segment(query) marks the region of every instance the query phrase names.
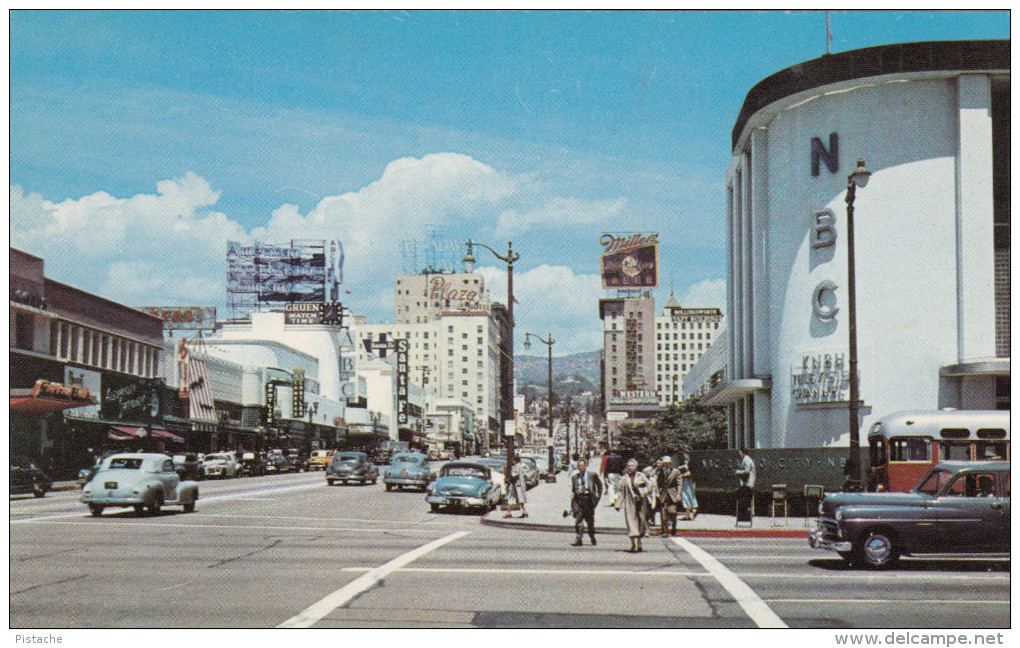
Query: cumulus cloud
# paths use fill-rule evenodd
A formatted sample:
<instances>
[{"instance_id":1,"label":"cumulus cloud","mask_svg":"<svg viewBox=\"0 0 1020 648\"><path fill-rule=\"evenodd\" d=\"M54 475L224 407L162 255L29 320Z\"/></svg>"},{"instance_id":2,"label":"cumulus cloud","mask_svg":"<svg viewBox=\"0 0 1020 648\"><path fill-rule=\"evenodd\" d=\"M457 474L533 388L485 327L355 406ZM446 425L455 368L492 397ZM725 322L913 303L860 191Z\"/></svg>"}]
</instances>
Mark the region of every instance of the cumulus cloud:
<instances>
[{"instance_id":1,"label":"cumulus cloud","mask_svg":"<svg viewBox=\"0 0 1020 648\"><path fill-rule=\"evenodd\" d=\"M582 225L611 222L620 216L627 204L627 200L623 198L608 200L586 201L573 198L554 197L546 202L527 211L508 210L499 216L495 230L495 236L503 237L522 233L540 225L559 227L574 225Z\"/></svg>"},{"instance_id":2,"label":"cumulus cloud","mask_svg":"<svg viewBox=\"0 0 1020 648\"><path fill-rule=\"evenodd\" d=\"M602 348L601 322L598 316L598 300L602 295L601 280L598 274L577 274L570 267L542 265L524 272L514 272L515 319L516 323L515 342L519 353L525 332L531 332L543 336L551 334L556 341L553 351L556 356ZM484 278L486 287L492 300L505 303L507 283L506 268L482 266L477 269Z\"/></svg>"},{"instance_id":3,"label":"cumulus cloud","mask_svg":"<svg viewBox=\"0 0 1020 648\"><path fill-rule=\"evenodd\" d=\"M685 292L679 300L684 307L696 308L701 307L719 307L726 315L726 283L724 279L710 279L691 285Z\"/></svg>"}]
</instances>

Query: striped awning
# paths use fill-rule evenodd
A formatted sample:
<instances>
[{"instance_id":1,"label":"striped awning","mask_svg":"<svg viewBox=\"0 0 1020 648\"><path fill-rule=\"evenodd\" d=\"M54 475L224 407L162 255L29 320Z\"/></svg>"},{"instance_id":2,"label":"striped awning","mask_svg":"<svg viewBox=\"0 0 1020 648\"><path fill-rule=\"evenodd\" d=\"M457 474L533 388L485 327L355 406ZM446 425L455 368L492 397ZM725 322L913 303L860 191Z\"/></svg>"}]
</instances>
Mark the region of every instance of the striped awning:
<instances>
[{"instance_id":1,"label":"striped awning","mask_svg":"<svg viewBox=\"0 0 1020 648\"><path fill-rule=\"evenodd\" d=\"M118 440L127 440L143 438L149 435L149 431L145 427L125 426L112 426L108 435L111 439ZM151 428L151 437L158 438L167 439L177 443L184 443L185 439L160 428Z\"/></svg>"}]
</instances>

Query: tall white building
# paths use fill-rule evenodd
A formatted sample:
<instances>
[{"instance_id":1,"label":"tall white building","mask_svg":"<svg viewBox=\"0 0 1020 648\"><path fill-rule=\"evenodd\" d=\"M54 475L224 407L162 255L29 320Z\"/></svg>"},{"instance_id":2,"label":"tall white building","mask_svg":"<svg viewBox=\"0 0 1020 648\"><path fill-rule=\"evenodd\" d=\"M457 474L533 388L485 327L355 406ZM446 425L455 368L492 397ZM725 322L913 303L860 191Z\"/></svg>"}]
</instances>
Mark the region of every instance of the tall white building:
<instances>
[{"instance_id":1,"label":"tall white building","mask_svg":"<svg viewBox=\"0 0 1020 648\"><path fill-rule=\"evenodd\" d=\"M683 401L684 395L684 377L710 347L715 335L721 331L722 313L719 308L683 308L672 293L661 315L655 316L655 388L662 406Z\"/></svg>"},{"instance_id":2,"label":"tall white building","mask_svg":"<svg viewBox=\"0 0 1020 648\"><path fill-rule=\"evenodd\" d=\"M779 447L848 446L851 426L859 433L883 415L910 409L989 409L1010 407L1009 271L1010 211L1010 41L1002 40L904 43L831 54L778 72L750 89L732 132L732 161L726 173L728 253L728 352L725 375L702 400L705 404L727 406L730 447ZM854 252L860 419L850 424L847 179L861 158L871 173L868 185L857 189L854 205Z\"/></svg>"}]
</instances>

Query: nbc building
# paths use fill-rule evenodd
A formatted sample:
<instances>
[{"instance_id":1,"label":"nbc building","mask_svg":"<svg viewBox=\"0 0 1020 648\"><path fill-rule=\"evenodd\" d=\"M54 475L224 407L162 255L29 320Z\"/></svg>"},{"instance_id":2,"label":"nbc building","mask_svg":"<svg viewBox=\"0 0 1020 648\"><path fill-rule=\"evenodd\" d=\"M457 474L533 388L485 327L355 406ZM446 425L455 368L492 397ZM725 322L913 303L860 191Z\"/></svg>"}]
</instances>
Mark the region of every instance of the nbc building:
<instances>
[{"instance_id":1,"label":"nbc building","mask_svg":"<svg viewBox=\"0 0 1020 648\"><path fill-rule=\"evenodd\" d=\"M861 431L882 415L907 409L986 409L1009 408L1010 81L1010 42L1004 40L907 43L843 52L800 63L764 79L749 91L732 132L732 159L727 171L728 296L725 368L701 402L728 408L729 446L768 447L846 446L849 442L849 278L855 276ZM848 195L848 180L861 163L871 177ZM848 203L852 208L854 241L848 246ZM848 270L850 250L854 256L853 275Z\"/></svg>"}]
</instances>

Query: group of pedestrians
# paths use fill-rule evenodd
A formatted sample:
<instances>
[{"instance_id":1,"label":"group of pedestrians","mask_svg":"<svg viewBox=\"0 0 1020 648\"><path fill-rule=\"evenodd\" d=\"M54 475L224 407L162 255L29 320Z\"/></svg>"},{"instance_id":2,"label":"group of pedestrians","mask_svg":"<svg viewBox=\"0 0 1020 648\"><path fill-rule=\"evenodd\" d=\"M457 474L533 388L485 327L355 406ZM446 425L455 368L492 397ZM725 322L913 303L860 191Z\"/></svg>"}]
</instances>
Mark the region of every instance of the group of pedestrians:
<instances>
[{"instance_id":1,"label":"group of pedestrians","mask_svg":"<svg viewBox=\"0 0 1020 648\"><path fill-rule=\"evenodd\" d=\"M573 456L572 462L577 468L571 475L571 513L574 518L576 535L573 546L581 546L585 526L592 544L596 545L594 519L595 509L605 489L609 499L608 504L623 512L630 543L629 553L642 552L641 538L650 534L658 513L661 521L658 534L662 536L675 535L677 518L681 507L685 513L681 520L694 520L698 509L693 479L689 469L690 455L683 451L683 464L673 468L671 457L665 456L656 462L656 466L638 470L638 461L633 458L625 462L615 447L610 450L603 446L598 472L589 470L586 457Z\"/></svg>"}]
</instances>

